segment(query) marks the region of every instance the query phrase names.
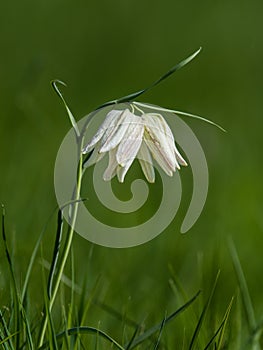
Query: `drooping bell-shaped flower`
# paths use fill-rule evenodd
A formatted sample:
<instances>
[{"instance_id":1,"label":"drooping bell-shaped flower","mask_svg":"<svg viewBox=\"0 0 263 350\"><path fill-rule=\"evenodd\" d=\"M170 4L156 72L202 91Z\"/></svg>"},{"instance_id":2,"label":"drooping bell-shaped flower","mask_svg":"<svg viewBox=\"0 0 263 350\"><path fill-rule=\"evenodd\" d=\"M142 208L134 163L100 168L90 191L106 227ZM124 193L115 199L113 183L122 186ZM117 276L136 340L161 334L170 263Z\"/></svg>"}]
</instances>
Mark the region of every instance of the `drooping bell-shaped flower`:
<instances>
[{"instance_id":1,"label":"drooping bell-shaped flower","mask_svg":"<svg viewBox=\"0 0 263 350\"><path fill-rule=\"evenodd\" d=\"M82 152L85 154L93 151L89 159L85 164L86 167L90 166L99 161L107 153L109 153L109 161L108 166L104 173L103 178L106 181L110 181L116 174L120 182L123 182L126 174L133 162L135 158L138 158L143 172L147 180L152 183L155 181L155 173L152 159L154 158L167 175L172 176L176 169L180 169L180 165L186 166L187 164L176 147L173 135L169 126L161 114L155 113L142 113L140 116L136 115L128 109L123 110L114 110L110 111L96 133L84 148Z\"/></svg>"}]
</instances>

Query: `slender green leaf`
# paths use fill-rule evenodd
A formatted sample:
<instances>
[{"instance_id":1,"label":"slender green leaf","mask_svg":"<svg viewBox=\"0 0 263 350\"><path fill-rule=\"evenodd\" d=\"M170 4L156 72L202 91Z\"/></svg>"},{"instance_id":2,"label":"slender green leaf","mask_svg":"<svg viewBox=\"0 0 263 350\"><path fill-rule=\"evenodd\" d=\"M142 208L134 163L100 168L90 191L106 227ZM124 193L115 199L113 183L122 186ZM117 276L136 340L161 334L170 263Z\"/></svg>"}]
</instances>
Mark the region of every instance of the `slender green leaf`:
<instances>
[{"instance_id":1,"label":"slender green leaf","mask_svg":"<svg viewBox=\"0 0 263 350\"><path fill-rule=\"evenodd\" d=\"M160 343L161 338L164 327L166 323L166 314L162 322L159 333L156 344L155 345L154 350L157 350Z\"/></svg>"},{"instance_id":2,"label":"slender green leaf","mask_svg":"<svg viewBox=\"0 0 263 350\"><path fill-rule=\"evenodd\" d=\"M250 341L252 345L252 350L260 350L261 348L259 340L260 333L256 332L257 324L255 315L253 307L248 288L244 273L233 241L229 238L229 248L237 278L241 294L243 305L245 311L247 323L249 329L250 335Z\"/></svg>"},{"instance_id":3,"label":"slender green leaf","mask_svg":"<svg viewBox=\"0 0 263 350\"><path fill-rule=\"evenodd\" d=\"M45 312L47 316L47 322L49 334L48 339L49 339L48 344L49 342L49 348L52 350L58 350L58 346L52 317L50 310L50 305L48 296L46 290L44 290L44 300ZM45 287L46 283L46 280L44 270L44 268L42 264L42 278L43 284ZM41 257L43 257L43 253L41 248Z\"/></svg>"},{"instance_id":4,"label":"slender green leaf","mask_svg":"<svg viewBox=\"0 0 263 350\"><path fill-rule=\"evenodd\" d=\"M163 322L162 320L162 322L152 327L146 331L141 335L136 338L130 347L131 350L143 342L155 333L161 329ZM200 290L196 295L181 307L165 319L165 324L166 324L171 321L176 317L178 316L190 306L196 299L199 296L200 292Z\"/></svg>"},{"instance_id":5,"label":"slender green leaf","mask_svg":"<svg viewBox=\"0 0 263 350\"><path fill-rule=\"evenodd\" d=\"M96 328L85 326L87 327L81 326L83 327L77 327L69 329L60 333L56 335L56 339L58 340L63 338L66 334L70 336L72 335L81 334L89 334L98 335L103 338L109 342L117 348L121 350L125 350L121 345L106 333ZM48 348L49 344L47 341L46 343L41 346L38 350L43 350Z\"/></svg>"},{"instance_id":6,"label":"slender green leaf","mask_svg":"<svg viewBox=\"0 0 263 350\"><path fill-rule=\"evenodd\" d=\"M226 328L227 322L232 308L233 300L234 302L234 297L232 297L225 314L222 322L222 326L219 337L218 341L218 345L217 346L218 350L223 349L223 341Z\"/></svg>"},{"instance_id":7,"label":"slender green leaf","mask_svg":"<svg viewBox=\"0 0 263 350\"><path fill-rule=\"evenodd\" d=\"M20 306L21 308L21 312L25 327L26 333L26 342L28 347L27 348L31 350L34 350L34 346L33 342L32 335L29 323L26 312L25 311L23 307L22 302Z\"/></svg>"},{"instance_id":8,"label":"slender green leaf","mask_svg":"<svg viewBox=\"0 0 263 350\"><path fill-rule=\"evenodd\" d=\"M203 121L212 125L218 128L224 132L226 132L226 130L219 125L210 120L205 118L198 115L193 114L186 112L170 109L160 107L144 103L136 102L136 101L132 104L139 106L163 112L166 112L180 115L185 116Z\"/></svg>"},{"instance_id":9,"label":"slender green leaf","mask_svg":"<svg viewBox=\"0 0 263 350\"><path fill-rule=\"evenodd\" d=\"M55 91L62 101L65 107L69 117L71 123L73 128L74 128L77 139L80 135L80 134L77 123L65 100L62 94L57 85L58 84L60 84L64 86L68 86L62 81L56 79L51 81L51 84Z\"/></svg>"},{"instance_id":10,"label":"slender green leaf","mask_svg":"<svg viewBox=\"0 0 263 350\"><path fill-rule=\"evenodd\" d=\"M15 324L15 334L16 332L15 341L15 348L19 348L20 336L19 338L20 332L20 324L19 295L15 277L15 275L12 262L7 243L5 227L5 208L3 204L2 205L2 237L4 244L5 254L7 259L10 275L11 275L12 289L14 308L14 315L13 313Z\"/></svg>"},{"instance_id":11,"label":"slender green leaf","mask_svg":"<svg viewBox=\"0 0 263 350\"><path fill-rule=\"evenodd\" d=\"M253 307L245 277L243 272L239 258L236 249L232 240L229 240L229 247L234 267L237 277L241 293L242 300L246 315L247 321L250 331L251 332L253 332L257 325Z\"/></svg>"},{"instance_id":12,"label":"slender green leaf","mask_svg":"<svg viewBox=\"0 0 263 350\"><path fill-rule=\"evenodd\" d=\"M220 350L223 340L225 329L227 322L232 306L232 304L234 299L232 296L230 303L227 308L226 312L220 325L216 331L213 336L205 347L204 350L207 350L215 340L218 335L219 335L218 344L214 347L218 350Z\"/></svg>"},{"instance_id":13,"label":"slender green leaf","mask_svg":"<svg viewBox=\"0 0 263 350\"><path fill-rule=\"evenodd\" d=\"M209 307L215 291L218 280L220 273L220 271L218 271L215 281L212 288L211 292L207 301L205 305L201 314L194 332L190 343L189 350L193 350L194 348L199 334L203 323L204 321Z\"/></svg>"},{"instance_id":14,"label":"slender green leaf","mask_svg":"<svg viewBox=\"0 0 263 350\"><path fill-rule=\"evenodd\" d=\"M56 207L52 212L49 217L42 230L36 243L30 258L30 261L27 270L24 283L23 286L21 296L21 300L23 304L26 293L30 277L33 267L35 263L36 257L40 244L47 229L48 225L50 221L57 209L57 205Z\"/></svg>"},{"instance_id":15,"label":"slender green leaf","mask_svg":"<svg viewBox=\"0 0 263 350\"><path fill-rule=\"evenodd\" d=\"M168 71L150 85L147 87L143 89L125 96L118 99L107 102L98 107L97 109L100 109L104 107L119 103L128 102L132 101L146 92L150 90L166 79L171 75L189 63L200 53L201 49L200 47L198 50L188 57L174 66Z\"/></svg>"},{"instance_id":16,"label":"slender green leaf","mask_svg":"<svg viewBox=\"0 0 263 350\"><path fill-rule=\"evenodd\" d=\"M3 331L3 336L5 339L4 347L6 347L8 349L14 350L14 347L12 342L11 339L14 336L12 335L11 335L6 323L4 316L1 310L0 311L0 321L2 325ZM13 334L15 335L18 333L16 332ZM8 341L8 344L5 342ZM0 329L1 331L1 327Z\"/></svg>"},{"instance_id":17,"label":"slender green leaf","mask_svg":"<svg viewBox=\"0 0 263 350\"><path fill-rule=\"evenodd\" d=\"M47 290L48 292L48 297L50 300L52 293L53 281L55 273L56 273L56 268L58 260L63 231L63 219L62 212L59 208L58 212L57 221L57 227L55 243L53 252L52 256L52 260L48 280Z\"/></svg>"},{"instance_id":18,"label":"slender green leaf","mask_svg":"<svg viewBox=\"0 0 263 350\"><path fill-rule=\"evenodd\" d=\"M18 333L20 332L16 332L8 336L4 339L0 341L0 345L3 345L4 347L7 346L7 345L7 344L4 344L10 341L9 340L14 337L17 333ZM9 349L14 347L10 347L8 348L8 346L7 349ZM10 346L9 343L10 344L9 342L8 344L9 347Z\"/></svg>"},{"instance_id":19,"label":"slender green leaf","mask_svg":"<svg viewBox=\"0 0 263 350\"><path fill-rule=\"evenodd\" d=\"M131 347L135 338L137 335L141 327L142 326L138 326L138 328L137 326L129 342L125 347L125 350L130 350Z\"/></svg>"}]
</instances>

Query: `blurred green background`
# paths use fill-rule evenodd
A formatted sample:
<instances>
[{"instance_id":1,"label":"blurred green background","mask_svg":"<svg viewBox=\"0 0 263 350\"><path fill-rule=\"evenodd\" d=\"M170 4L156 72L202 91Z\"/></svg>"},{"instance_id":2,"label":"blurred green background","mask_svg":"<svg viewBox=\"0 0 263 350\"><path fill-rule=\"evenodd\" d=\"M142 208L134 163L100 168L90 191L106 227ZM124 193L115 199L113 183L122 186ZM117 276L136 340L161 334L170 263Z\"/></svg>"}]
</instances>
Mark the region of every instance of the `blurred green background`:
<instances>
[{"instance_id":1,"label":"blurred green background","mask_svg":"<svg viewBox=\"0 0 263 350\"><path fill-rule=\"evenodd\" d=\"M6 205L8 231L13 253L18 263L17 270L21 279L37 237L56 204L53 185L53 169L59 145L70 126L64 109L50 85L50 80L57 78L69 84L64 94L76 118L79 119L103 102L128 94L146 86L178 62L202 46L203 50L197 59L139 100L166 107L179 109L204 116L223 126L227 130L226 134L202 122L185 119L199 138L207 158L210 176L209 194L203 213L193 228L185 235L179 234L180 216L156 239L142 246L121 250L94 246L76 234L74 241L76 277L80 282L86 273L91 287L99 275L102 279L101 297L121 311L124 304L134 318L142 319L148 315L155 320L161 320L165 310L172 311L176 304L169 283L169 263L173 267L189 296L202 287L201 279L213 280L219 267L222 273L218 288L223 311L236 291L237 285L227 245L228 237L232 237L238 251L258 318L263 310L262 293L263 289L262 268L263 219L262 212L262 159L263 59L262 24L263 2L259 0L183 1L118 0L114 1L25 0L12 2L2 1L0 5L0 104L1 118L0 141L0 201ZM49 225L45 245L46 258L50 259L55 229L55 222ZM94 318L103 321L105 316L98 311ZM191 177L186 175L185 184L191 187ZM1 263L5 259L1 251ZM0 287L4 291L4 281Z\"/></svg>"}]
</instances>

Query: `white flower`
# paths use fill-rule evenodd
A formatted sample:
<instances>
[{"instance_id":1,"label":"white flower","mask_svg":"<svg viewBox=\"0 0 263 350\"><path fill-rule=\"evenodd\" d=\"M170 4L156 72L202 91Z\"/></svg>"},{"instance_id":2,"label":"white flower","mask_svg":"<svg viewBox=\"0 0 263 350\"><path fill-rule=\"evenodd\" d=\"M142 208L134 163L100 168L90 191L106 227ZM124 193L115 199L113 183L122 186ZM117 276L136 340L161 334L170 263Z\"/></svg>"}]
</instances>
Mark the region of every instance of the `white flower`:
<instances>
[{"instance_id":1,"label":"white flower","mask_svg":"<svg viewBox=\"0 0 263 350\"><path fill-rule=\"evenodd\" d=\"M93 151L85 166L88 167L99 161L108 151L109 155L109 161L108 166L104 173L103 178L107 182L117 175L119 181L123 182L127 172L136 157L138 158L143 172L147 180L152 183L155 181L155 174L152 159L153 157L168 176L172 176L176 169L180 169L180 165L187 166L186 162L177 150L171 130L162 115L155 113L145 113L141 111L142 115L138 116L126 109L124 110L113 110L109 112L97 132L84 148L82 152L85 154Z\"/></svg>"}]
</instances>

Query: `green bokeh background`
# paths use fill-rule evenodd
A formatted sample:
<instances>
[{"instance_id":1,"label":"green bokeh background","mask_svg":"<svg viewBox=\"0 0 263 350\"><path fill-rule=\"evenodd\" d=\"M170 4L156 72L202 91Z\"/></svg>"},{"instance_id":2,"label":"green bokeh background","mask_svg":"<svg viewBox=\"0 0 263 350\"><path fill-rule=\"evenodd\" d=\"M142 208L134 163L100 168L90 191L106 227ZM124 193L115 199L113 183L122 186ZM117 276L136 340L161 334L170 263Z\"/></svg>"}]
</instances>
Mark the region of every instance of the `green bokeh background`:
<instances>
[{"instance_id":1,"label":"green bokeh background","mask_svg":"<svg viewBox=\"0 0 263 350\"><path fill-rule=\"evenodd\" d=\"M0 199L6 206L9 237L14 255L19 263L16 270L23 276L23 268L27 262L39 233L56 204L53 185L53 169L59 144L70 127L65 111L50 85L50 79L59 78L69 85L64 94L76 118L79 119L103 102L125 95L146 86L175 64L202 46L203 50L196 60L139 100L202 115L218 123L228 130L226 134L211 126L198 121L187 120L198 137L207 157L210 176L209 194L204 211L195 226L185 236L179 233L180 217L158 238L142 246L123 250L94 246L90 259L91 243L76 235L74 241L76 260L76 277L78 281L88 272L91 286L98 276L102 276L101 296L118 309L127 304L138 318L150 314L156 320L162 318L165 310L171 311L174 305L168 281L169 275L168 263L172 265L190 296L200 287L200 269L204 278L214 278L216 269L221 268L222 272L219 288L223 310L236 290L236 282L226 241L231 236L236 244L258 318L263 310L262 247L263 240L262 191L262 119L263 61L262 24L263 3L259 0L245 1L230 0L217 1L178 1L120 0L112 1L26 0L11 2L1 2L0 7L0 151ZM45 257L50 259L56 222L48 227ZM191 177L186 173L184 183L191 182ZM96 317L103 321L103 314ZM1 263L5 259L1 252Z\"/></svg>"}]
</instances>

